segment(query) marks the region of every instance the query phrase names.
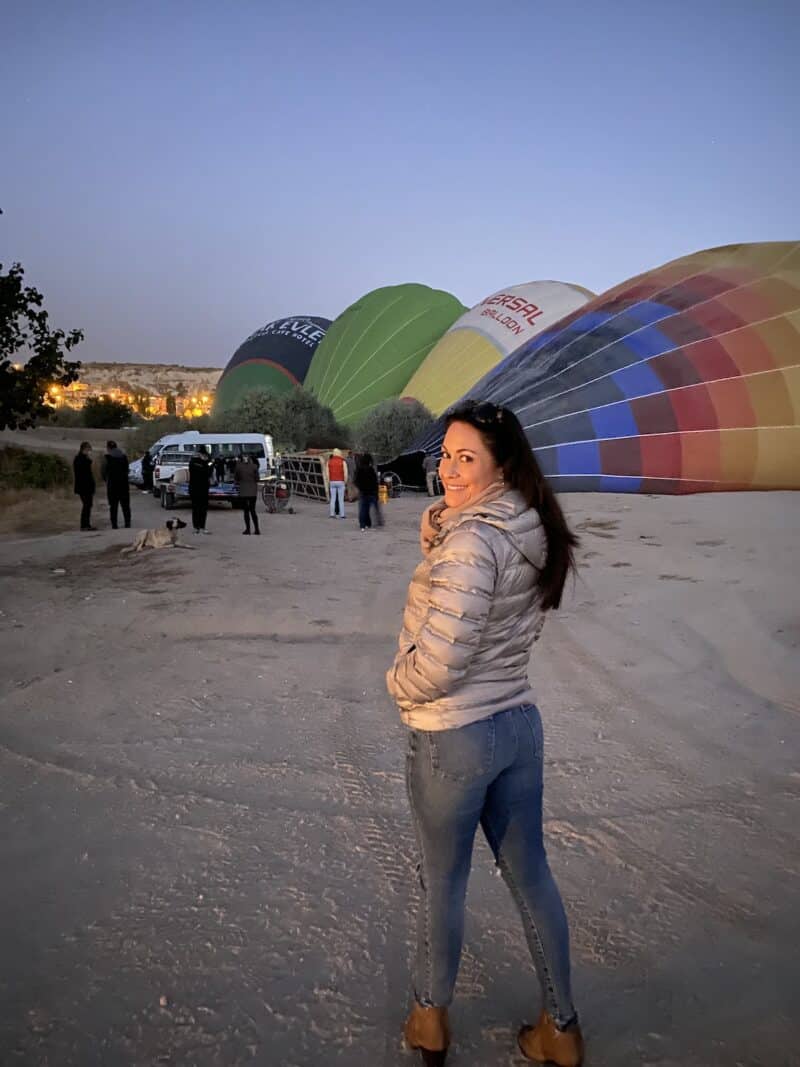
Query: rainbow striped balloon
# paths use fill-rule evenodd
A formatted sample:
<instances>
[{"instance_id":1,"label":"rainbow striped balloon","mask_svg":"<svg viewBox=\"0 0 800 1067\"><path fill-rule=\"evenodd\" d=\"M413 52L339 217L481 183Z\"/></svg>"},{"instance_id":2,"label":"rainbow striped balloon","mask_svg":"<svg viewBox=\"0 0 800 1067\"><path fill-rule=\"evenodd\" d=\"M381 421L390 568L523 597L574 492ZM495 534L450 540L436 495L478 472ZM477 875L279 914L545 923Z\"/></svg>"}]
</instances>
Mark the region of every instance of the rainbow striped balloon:
<instances>
[{"instance_id":1,"label":"rainbow striped balloon","mask_svg":"<svg viewBox=\"0 0 800 1067\"><path fill-rule=\"evenodd\" d=\"M800 242L731 245L696 253L639 276L606 292L511 354L471 389L464 398L487 400L510 407L519 416L542 469L557 490L678 493L730 490L800 488ZM444 432L440 424L414 447L436 450Z\"/></svg>"}]
</instances>

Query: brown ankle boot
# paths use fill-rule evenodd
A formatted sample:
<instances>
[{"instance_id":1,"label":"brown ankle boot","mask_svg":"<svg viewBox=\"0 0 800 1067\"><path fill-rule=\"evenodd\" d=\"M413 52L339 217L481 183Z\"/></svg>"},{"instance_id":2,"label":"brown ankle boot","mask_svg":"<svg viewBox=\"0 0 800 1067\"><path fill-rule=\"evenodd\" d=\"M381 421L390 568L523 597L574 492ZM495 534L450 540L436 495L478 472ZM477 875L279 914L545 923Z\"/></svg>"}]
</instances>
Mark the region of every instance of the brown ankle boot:
<instances>
[{"instance_id":1,"label":"brown ankle boot","mask_svg":"<svg viewBox=\"0 0 800 1067\"><path fill-rule=\"evenodd\" d=\"M404 1026L405 1040L412 1049L419 1050L426 1067L443 1067L450 1042L450 1036L447 1012L447 1008L433 1007L424 1007L416 1002Z\"/></svg>"},{"instance_id":2,"label":"brown ankle boot","mask_svg":"<svg viewBox=\"0 0 800 1067\"><path fill-rule=\"evenodd\" d=\"M521 1029L518 1036L518 1044L524 1056L537 1063L552 1063L560 1067L580 1067L583 1058L584 1046L581 1032L577 1024L564 1031L558 1029L554 1021L546 1012L542 1012L540 1019L535 1027L527 1026Z\"/></svg>"}]
</instances>

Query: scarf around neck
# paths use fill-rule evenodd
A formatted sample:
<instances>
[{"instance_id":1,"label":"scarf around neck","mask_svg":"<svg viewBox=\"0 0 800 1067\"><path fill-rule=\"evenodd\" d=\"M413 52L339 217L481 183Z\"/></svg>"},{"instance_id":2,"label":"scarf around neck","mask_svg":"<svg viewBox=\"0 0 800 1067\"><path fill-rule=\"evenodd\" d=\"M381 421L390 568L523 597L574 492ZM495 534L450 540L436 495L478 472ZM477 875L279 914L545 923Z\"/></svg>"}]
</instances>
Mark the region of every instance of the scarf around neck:
<instances>
[{"instance_id":1,"label":"scarf around neck","mask_svg":"<svg viewBox=\"0 0 800 1067\"><path fill-rule=\"evenodd\" d=\"M423 556L427 556L434 547L441 541L448 526L463 512L473 508L477 505L491 502L503 495L508 488L503 481L497 481L492 483L473 499L459 507L447 507L443 500L436 502L428 507L422 515L420 533L420 543Z\"/></svg>"}]
</instances>

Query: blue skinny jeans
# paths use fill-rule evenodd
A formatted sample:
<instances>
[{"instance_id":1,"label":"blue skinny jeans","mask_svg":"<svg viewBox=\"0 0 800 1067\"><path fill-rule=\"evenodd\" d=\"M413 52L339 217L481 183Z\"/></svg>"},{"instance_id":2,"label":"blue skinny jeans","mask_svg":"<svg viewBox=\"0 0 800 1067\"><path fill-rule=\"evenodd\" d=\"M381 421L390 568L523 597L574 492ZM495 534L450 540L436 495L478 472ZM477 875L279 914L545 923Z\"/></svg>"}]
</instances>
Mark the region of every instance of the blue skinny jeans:
<instances>
[{"instance_id":1,"label":"blue skinny jeans","mask_svg":"<svg viewBox=\"0 0 800 1067\"><path fill-rule=\"evenodd\" d=\"M461 728L430 732L411 729L406 764L406 782L419 849L422 901L419 916L414 984L416 1000L424 1006L448 1006L452 1000L463 942L465 900L475 833L480 824L521 915L524 931L542 990L543 1006L559 1027L565 1027L576 1018L571 993L568 925L560 894L549 867L544 846L542 820L543 772L543 732L540 714L535 705L522 705Z\"/></svg>"}]
</instances>

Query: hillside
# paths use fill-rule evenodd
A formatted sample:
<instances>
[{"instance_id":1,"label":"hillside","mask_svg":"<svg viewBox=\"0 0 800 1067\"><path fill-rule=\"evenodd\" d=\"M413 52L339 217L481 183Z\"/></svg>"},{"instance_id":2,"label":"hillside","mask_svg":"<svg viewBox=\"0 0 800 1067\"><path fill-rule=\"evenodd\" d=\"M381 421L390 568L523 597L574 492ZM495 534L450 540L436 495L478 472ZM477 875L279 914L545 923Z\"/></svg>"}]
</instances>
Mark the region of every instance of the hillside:
<instances>
[{"instance_id":1,"label":"hillside","mask_svg":"<svg viewBox=\"0 0 800 1067\"><path fill-rule=\"evenodd\" d=\"M163 396L169 393L179 396L193 395L213 392L222 373L222 368L192 367L170 364L147 364L112 362L87 362L82 364L79 381L88 386L91 393L101 393L115 390L125 393Z\"/></svg>"}]
</instances>

